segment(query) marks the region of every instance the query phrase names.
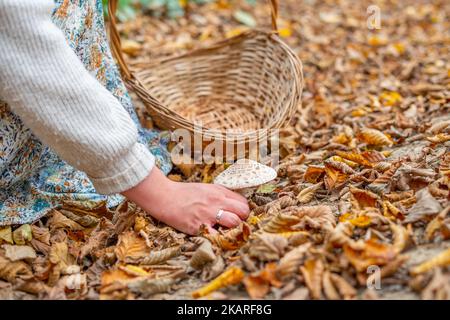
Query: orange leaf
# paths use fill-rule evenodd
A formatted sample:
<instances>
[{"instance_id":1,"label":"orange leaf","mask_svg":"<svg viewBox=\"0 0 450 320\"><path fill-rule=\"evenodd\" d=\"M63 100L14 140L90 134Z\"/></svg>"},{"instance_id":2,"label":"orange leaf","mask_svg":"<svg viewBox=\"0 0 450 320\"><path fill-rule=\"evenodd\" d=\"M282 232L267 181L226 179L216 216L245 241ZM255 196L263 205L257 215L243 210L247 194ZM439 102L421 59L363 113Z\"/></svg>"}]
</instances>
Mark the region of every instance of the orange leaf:
<instances>
[{"instance_id":1,"label":"orange leaf","mask_svg":"<svg viewBox=\"0 0 450 320\"><path fill-rule=\"evenodd\" d=\"M352 161L364 166L371 167L373 166L372 163L367 160L363 155L359 153L349 152L340 151L336 151L336 154L341 157L348 160Z\"/></svg>"},{"instance_id":2,"label":"orange leaf","mask_svg":"<svg viewBox=\"0 0 450 320\"><path fill-rule=\"evenodd\" d=\"M148 248L144 239L138 236L133 232L126 232L119 236L118 244L115 249L115 253L119 261L124 261L128 259L132 259L133 260L141 258L149 254L151 250Z\"/></svg>"},{"instance_id":3,"label":"orange leaf","mask_svg":"<svg viewBox=\"0 0 450 320\"><path fill-rule=\"evenodd\" d=\"M251 229L249 225L244 223L238 227L227 231L223 234L219 234L215 235L205 234L205 237L218 246L224 250L235 250L239 248L247 242L251 233Z\"/></svg>"},{"instance_id":4,"label":"orange leaf","mask_svg":"<svg viewBox=\"0 0 450 320\"><path fill-rule=\"evenodd\" d=\"M310 260L306 261L304 265L300 268L305 280L305 282L310 292L311 298L316 299L321 299L322 283L322 277L324 270L323 264L321 260L317 259L318 260Z\"/></svg>"},{"instance_id":5,"label":"orange leaf","mask_svg":"<svg viewBox=\"0 0 450 320\"><path fill-rule=\"evenodd\" d=\"M304 172L304 177L305 181L316 184L320 178L325 172L325 168L321 167L313 166L309 166L305 173Z\"/></svg>"},{"instance_id":6,"label":"orange leaf","mask_svg":"<svg viewBox=\"0 0 450 320\"><path fill-rule=\"evenodd\" d=\"M333 189L336 185L346 181L347 175L329 165L326 165L325 168L326 176L324 179L325 185L328 190L329 190Z\"/></svg>"},{"instance_id":7,"label":"orange leaf","mask_svg":"<svg viewBox=\"0 0 450 320\"><path fill-rule=\"evenodd\" d=\"M396 252L392 246L380 243L372 239L370 239L363 243L361 248L355 245L344 244L343 249L345 255L350 262L355 268L359 272L365 272L369 266L374 265L384 265L396 258Z\"/></svg>"},{"instance_id":8,"label":"orange leaf","mask_svg":"<svg viewBox=\"0 0 450 320\"><path fill-rule=\"evenodd\" d=\"M376 207L377 202L380 198L375 194L371 192L366 190L362 190L351 186L350 188L351 198L351 202L354 209L362 209L368 207Z\"/></svg>"},{"instance_id":9,"label":"orange leaf","mask_svg":"<svg viewBox=\"0 0 450 320\"><path fill-rule=\"evenodd\" d=\"M277 263L268 263L262 271L255 275L250 275L245 278L243 282L249 295L253 299L261 299L269 292L271 284L272 285L279 288L282 284L276 276Z\"/></svg>"}]
</instances>

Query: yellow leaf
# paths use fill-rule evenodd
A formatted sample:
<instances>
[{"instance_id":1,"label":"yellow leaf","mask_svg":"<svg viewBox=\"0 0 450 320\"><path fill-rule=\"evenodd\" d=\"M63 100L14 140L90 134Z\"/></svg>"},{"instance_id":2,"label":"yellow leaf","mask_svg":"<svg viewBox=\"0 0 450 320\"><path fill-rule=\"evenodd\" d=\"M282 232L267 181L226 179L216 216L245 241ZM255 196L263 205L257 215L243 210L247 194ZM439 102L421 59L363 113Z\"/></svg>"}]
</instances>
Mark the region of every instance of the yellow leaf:
<instances>
[{"instance_id":1,"label":"yellow leaf","mask_svg":"<svg viewBox=\"0 0 450 320\"><path fill-rule=\"evenodd\" d=\"M281 37L286 38L291 37L292 35L292 30L289 25L289 27L286 27L278 29L278 32Z\"/></svg>"},{"instance_id":2,"label":"yellow leaf","mask_svg":"<svg viewBox=\"0 0 450 320\"><path fill-rule=\"evenodd\" d=\"M217 8L220 9L224 10L225 9L229 9L231 8L231 4L230 4L229 0L218 0L216 3Z\"/></svg>"},{"instance_id":3,"label":"yellow leaf","mask_svg":"<svg viewBox=\"0 0 450 320\"><path fill-rule=\"evenodd\" d=\"M380 146L391 146L393 143L392 139L380 131L375 129L365 128L364 128L357 134L357 138L361 141L365 142L369 145Z\"/></svg>"},{"instance_id":4,"label":"yellow leaf","mask_svg":"<svg viewBox=\"0 0 450 320\"><path fill-rule=\"evenodd\" d=\"M402 43L398 42L398 43L393 44L393 48L395 49L398 54L403 54L405 51L405 45Z\"/></svg>"},{"instance_id":5,"label":"yellow leaf","mask_svg":"<svg viewBox=\"0 0 450 320\"><path fill-rule=\"evenodd\" d=\"M427 137L427 140L434 143L443 143L449 141L450 141L450 134L442 133L440 133L432 137Z\"/></svg>"},{"instance_id":6,"label":"yellow leaf","mask_svg":"<svg viewBox=\"0 0 450 320\"><path fill-rule=\"evenodd\" d=\"M31 227L29 224L25 224L14 230L14 231L12 235L13 237L14 243L19 245L23 245L27 242L31 241L32 237L32 232Z\"/></svg>"},{"instance_id":7,"label":"yellow leaf","mask_svg":"<svg viewBox=\"0 0 450 320\"><path fill-rule=\"evenodd\" d=\"M353 152L346 152L337 150L336 153L338 156L344 159L348 160L347 164L353 167L350 163L356 163L365 166L369 167L373 167L372 163L365 158L362 154Z\"/></svg>"},{"instance_id":8,"label":"yellow leaf","mask_svg":"<svg viewBox=\"0 0 450 320\"><path fill-rule=\"evenodd\" d=\"M123 52L132 56L134 56L138 55L142 48L142 45L139 43L135 41L131 40L123 40L121 44L121 47Z\"/></svg>"},{"instance_id":9,"label":"yellow leaf","mask_svg":"<svg viewBox=\"0 0 450 320\"><path fill-rule=\"evenodd\" d=\"M232 266L216 278L204 286L193 292L192 295L193 298L198 298L203 297L213 292L225 287L238 284L242 281L244 277L244 273L242 269L236 266Z\"/></svg>"},{"instance_id":10,"label":"yellow leaf","mask_svg":"<svg viewBox=\"0 0 450 320\"><path fill-rule=\"evenodd\" d=\"M368 108L364 106L361 106L357 108L353 110L352 109L351 115L354 117L362 117L368 114L371 110Z\"/></svg>"},{"instance_id":11,"label":"yellow leaf","mask_svg":"<svg viewBox=\"0 0 450 320\"><path fill-rule=\"evenodd\" d=\"M363 215L355 216L355 214L349 213L345 213L339 217L339 221L342 222L348 222L357 227L364 228L365 228L371 225L372 222L369 216Z\"/></svg>"},{"instance_id":12,"label":"yellow leaf","mask_svg":"<svg viewBox=\"0 0 450 320\"><path fill-rule=\"evenodd\" d=\"M8 227L0 228L0 240L6 241L7 242L11 244L13 244L12 231L11 226L6 226Z\"/></svg>"},{"instance_id":13,"label":"yellow leaf","mask_svg":"<svg viewBox=\"0 0 450 320\"><path fill-rule=\"evenodd\" d=\"M394 220L398 218L398 219L403 220L404 218L404 216L400 210L391 203L389 201L385 200L382 204L383 210L383 215L387 217L388 218L394 219Z\"/></svg>"},{"instance_id":14,"label":"yellow leaf","mask_svg":"<svg viewBox=\"0 0 450 320\"><path fill-rule=\"evenodd\" d=\"M449 266L450 264L450 248L449 248L436 256L411 269L410 272L413 275L415 275L426 272L436 267L442 267Z\"/></svg>"},{"instance_id":15,"label":"yellow leaf","mask_svg":"<svg viewBox=\"0 0 450 320\"><path fill-rule=\"evenodd\" d=\"M226 32L226 38L230 38L235 37L240 35L248 30L248 27L241 26L241 27L234 28Z\"/></svg>"},{"instance_id":16,"label":"yellow leaf","mask_svg":"<svg viewBox=\"0 0 450 320\"><path fill-rule=\"evenodd\" d=\"M346 164L352 168L354 168L358 166L359 164L356 162L349 159L347 159L343 157L337 155L329 158L330 159L334 161L341 162Z\"/></svg>"},{"instance_id":17,"label":"yellow leaf","mask_svg":"<svg viewBox=\"0 0 450 320\"><path fill-rule=\"evenodd\" d=\"M247 222L252 225L256 225L261 221L260 218L259 218L256 216L252 216L248 218Z\"/></svg>"},{"instance_id":18,"label":"yellow leaf","mask_svg":"<svg viewBox=\"0 0 450 320\"><path fill-rule=\"evenodd\" d=\"M390 150L385 150L381 152L384 157L389 157L392 153L392 151Z\"/></svg>"},{"instance_id":19,"label":"yellow leaf","mask_svg":"<svg viewBox=\"0 0 450 320\"><path fill-rule=\"evenodd\" d=\"M146 276L150 274L142 268L137 266L131 265L127 265L125 266L121 266L120 269L133 276Z\"/></svg>"},{"instance_id":20,"label":"yellow leaf","mask_svg":"<svg viewBox=\"0 0 450 320\"><path fill-rule=\"evenodd\" d=\"M402 97L398 92L394 91L385 91L380 95L380 99L383 104L387 106L392 106L396 105L402 101Z\"/></svg>"},{"instance_id":21,"label":"yellow leaf","mask_svg":"<svg viewBox=\"0 0 450 320\"><path fill-rule=\"evenodd\" d=\"M351 141L351 137L348 137L345 133L341 133L338 135L333 137L333 142L346 145L348 143Z\"/></svg>"},{"instance_id":22,"label":"yellow leaf","mask_svg":"<svg viewBox=\"0 0 450 320\"><path fill-rule=\"evenodd\" d=\"M371 35L373 36L369 36L367 41L369 45L377 47L378 46L383 46L387 44L388 42L388 38L382 35Z\"/></svg>"}]
</instances>

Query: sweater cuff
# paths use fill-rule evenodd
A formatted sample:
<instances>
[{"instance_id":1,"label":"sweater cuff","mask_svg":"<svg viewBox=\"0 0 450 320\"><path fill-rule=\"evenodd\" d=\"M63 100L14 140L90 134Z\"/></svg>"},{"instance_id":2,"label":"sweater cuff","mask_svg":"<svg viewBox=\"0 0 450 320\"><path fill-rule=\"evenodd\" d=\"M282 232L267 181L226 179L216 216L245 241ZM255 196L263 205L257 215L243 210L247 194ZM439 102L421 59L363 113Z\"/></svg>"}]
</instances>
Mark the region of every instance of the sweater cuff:
<instances>
[{"instance_id":1,"label":"sweater cuff","mask_svg":"<svg viewBox=\"0 0 450 320\"><path fill-rule=\"evenodd\" d=\"M109 175L106 177L102 177L96 178L91 176L90 178L97 192L101 194L113 194L122 192L128 190L137 185L149 175L155 163L155 158L145 146L139 143L136 143L128 154L118 161L113 161L110 167L104 168L105 175Z\"/></svg>"}]
</instances>

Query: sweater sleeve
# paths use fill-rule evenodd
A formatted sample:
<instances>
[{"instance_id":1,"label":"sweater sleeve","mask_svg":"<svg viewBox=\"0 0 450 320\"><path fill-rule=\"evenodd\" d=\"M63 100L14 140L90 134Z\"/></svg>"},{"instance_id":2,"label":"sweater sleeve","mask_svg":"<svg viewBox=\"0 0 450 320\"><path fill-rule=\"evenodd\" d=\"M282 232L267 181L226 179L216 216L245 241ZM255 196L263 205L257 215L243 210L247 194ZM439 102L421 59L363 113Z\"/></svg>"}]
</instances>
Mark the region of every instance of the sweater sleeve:
<instances>
[{"instance_id":1,"label":"sweater sleeve","mask_svg":"<svg viewBox=\"0 0 450 320\"><path fill-rule=\"evenodd\" d=\"M67 43L62 32L51 20L51 11L54 5L52 0L0 0L0 96L42 142L49 146L63 159L76 168L87 173L99 193L108 194L122 192L136 185L148 176L154 164L154 157L143 144L138 143L137 128L130 116L117 99L94 78L89 73Z\"/></svg>"}]
</instances>

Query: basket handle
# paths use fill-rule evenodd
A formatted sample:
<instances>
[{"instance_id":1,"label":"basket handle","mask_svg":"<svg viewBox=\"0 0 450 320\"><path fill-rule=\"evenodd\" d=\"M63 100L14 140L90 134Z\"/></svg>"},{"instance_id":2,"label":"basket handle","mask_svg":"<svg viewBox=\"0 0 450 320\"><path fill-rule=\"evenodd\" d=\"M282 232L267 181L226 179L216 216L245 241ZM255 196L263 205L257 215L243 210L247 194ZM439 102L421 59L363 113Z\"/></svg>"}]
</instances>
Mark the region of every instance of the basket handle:
<instances>
[{"instance_id":1,"label":"basket handle","mask_svg":"<svg viewBox=\"0 0 450 320\"><path fill-rule=\"evenodd\" d=\"M125 61L121 48L121 42L120 35L117 28L117 22L118 24L116 13L118 4L118 0L109 0L108 2L109 26L110 37L112 54L116 59L121 71L124 80L131 80L132 75ZM279 5L278 0L269 0L271 8L271 12L272 28L275 33L278 33L278 29L277 22Z\"/></svg>"},{"instance_id":2,"label":"basket handle","mask_svg":"<svg viewBox=\"0 0 450 320\"><path fill-rule=\"evenodd\" d=\"M132 75L126 63L122 52L120 35L117 28L117 23L118 23L116 15L117 8L118 4L118 0L109 0L108 3L109 27L110 38L111 46L111 50L114 57L116 59L122 74L123 80L131 80Z\"/></svg>"},{"instance_id":3,"label":"basket handle","mask_svg":"<svg viewBox=\"0 0 450 320\"><path fill-rule=\"evenodd\" d=\"M278 27L277 23L279 6L278 0L270 0L271 9L272 27L273 31L276 33L278 33Z\"/></svg>"}]
</instances>

